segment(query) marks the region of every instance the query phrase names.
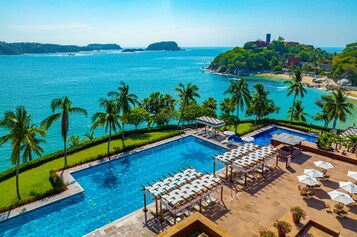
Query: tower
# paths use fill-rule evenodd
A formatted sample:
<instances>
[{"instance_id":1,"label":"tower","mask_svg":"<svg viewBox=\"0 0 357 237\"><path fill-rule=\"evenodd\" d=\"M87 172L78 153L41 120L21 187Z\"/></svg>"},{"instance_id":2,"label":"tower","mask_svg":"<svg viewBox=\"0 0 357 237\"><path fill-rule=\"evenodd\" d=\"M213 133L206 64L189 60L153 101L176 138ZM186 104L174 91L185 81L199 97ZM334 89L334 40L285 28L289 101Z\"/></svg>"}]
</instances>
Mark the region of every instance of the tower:
<instances>
[{"instance_id":1,"label":"tower","mask_svg":"<svg viewBox=\"0 0 357 237\"><path fill-rule=\"evenodd\" d=\"M270 43L271 38L271 34L269 33L267 34L266 35L266 43Z\"/></svg>"}]
</instances>

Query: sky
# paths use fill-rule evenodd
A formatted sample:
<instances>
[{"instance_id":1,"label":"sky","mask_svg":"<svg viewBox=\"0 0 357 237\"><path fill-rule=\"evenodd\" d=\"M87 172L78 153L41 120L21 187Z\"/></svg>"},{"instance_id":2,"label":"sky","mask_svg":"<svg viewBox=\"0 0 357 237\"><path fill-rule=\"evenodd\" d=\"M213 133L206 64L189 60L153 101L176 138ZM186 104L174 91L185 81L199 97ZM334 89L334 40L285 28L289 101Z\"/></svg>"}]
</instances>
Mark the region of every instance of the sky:
<instances>
[{"instance_id":1,"label":"sky","mask_svg":"<svg viewBox=\"0 0 357 237\"><path fill-rule=\"evenodd\" d=\"M0 41L13 42L34 42L85 45L91 43L116 43L123 47L144 47L154 42L173 40L183 47L222 47L241 46L247 41L258 39L265 39L265 33L271 33L273 39L281 36L290 41L296 41L322 47L342 47L349 43L357 41L357 0L298 0L292 1L276 0L176 0L64 0L0 0Z\"/></svg>"}]
</instances>

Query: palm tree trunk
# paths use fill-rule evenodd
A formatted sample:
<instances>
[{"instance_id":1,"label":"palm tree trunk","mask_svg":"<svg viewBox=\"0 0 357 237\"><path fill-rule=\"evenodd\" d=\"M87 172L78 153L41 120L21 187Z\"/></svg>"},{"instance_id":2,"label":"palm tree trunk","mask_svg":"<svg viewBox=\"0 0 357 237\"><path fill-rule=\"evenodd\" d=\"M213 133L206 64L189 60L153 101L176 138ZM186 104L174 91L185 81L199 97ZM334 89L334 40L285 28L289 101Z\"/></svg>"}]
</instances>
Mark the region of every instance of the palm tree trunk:
<instances>
[{"instance_id":1,"label":"palm tree trunk","mask_svg":"<svg viewBox=\"0 0 357 237\"><path fill-rule=\"evenodd\" d=\"M337 121L337 116L334 117L333 125L333 129L337 128L336 127Z\"/></svg>"},{"instance_id":2,"label":"palm tree trunk","mask_svg":"<svg viewBox=\"0 0 357 237\"><path fill-rule=\"evenodd\" d=\"M254 125L257 125L257 121L258 115L256 115L255 121Z\"/></svg>"},{"instance_id":3,"label":"palm tree trunk","mask_svg":"<svg viewBox=\"0 0 357 237\"><path fill-rule=\"evenodd\" d=\"M291 125L292 121L294 114L295 105L296 97L297 96L295 93L294 97L292 109L292 112L290 118L290 123Z\"/></svg>"},{"instance_id":4,"label":"palm tree trunk","mask_svg":"<svg viewBox=\"0 0 357 237\"><path fill-rule=\"evenodd\" d=\"M237 105L237 118L239 118L239 102Z\"/></svg>"},{"instance_id":5,"label":"palm tree trunk","mask_svg":"<svg viewBox=\"0 0 357 237\"><path fill-rule=\"evenodd\" d=\"M181 122L183 115L184 111L184 107L183 107L181 112L179 122L178 120L177 131L179 128L179 126Z\"/></svg>"},{"instance_id":6,"label":"palm tree trunk","mask_svg":"<svg viewBox=\"0 0 357 237\"><path fill-rule=\"evenodd\" d=\"M64 139L64 169L68 168L67 167L67 153L66 144L66 140L67 140L65 136Z\"/></svg>"},{"instance_id":7,"label":"palm tree trunk","mask_svg":"<svg viewBox=\"0 0 357 237\"><path fill-rule=\"evenodd\" d=\"M125 148L124 137L124 130L125 132L124 126L124 122L122 122L122 140L123 148Z\"/></svg>"},{"instance_id":8,"label":"palm tree trunk","mask_svg":"<svg viewBox=\"0 0 357 237\"><path fill-rule=\"evenodd\" d=\"M109 131L108 144L107 153L110 161L111 158L110 157L110 149L111 135L111 123L109 123Z\"/></svg>"},{"instance_id":9,"label":"palm tree trunk","mask_svg":"<svg viewBox=\"0 0 357 237\"><path fill-rule=\"evenodd\" d=\"M30 148L29 155L29 161L32 161L32 150Z\"/></svg>"},{"instance_id":10,"label":"palm tree trunk","mask_svg":"<svg viewBox=\"0 0 357 237\"><path fill-rule=\"evenodd\" d=\"M17 161L16 176L16 190L18 199L21 200L19 189L19 170L20 166L19 168L20 162L20 157L18 157Z\"/></svg>"}]
</instances>

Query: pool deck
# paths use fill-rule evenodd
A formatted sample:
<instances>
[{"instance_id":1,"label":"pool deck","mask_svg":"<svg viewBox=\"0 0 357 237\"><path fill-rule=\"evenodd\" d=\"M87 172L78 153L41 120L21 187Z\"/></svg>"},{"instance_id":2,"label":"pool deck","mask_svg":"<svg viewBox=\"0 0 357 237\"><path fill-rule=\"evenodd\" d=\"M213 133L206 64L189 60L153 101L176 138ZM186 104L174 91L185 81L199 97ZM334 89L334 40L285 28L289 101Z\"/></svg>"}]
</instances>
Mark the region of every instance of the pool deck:
<instances>
[{"instance_id":1,"label":"pool deck","mask_svg":"<svg viewBox=\"0 0 357 237\"><path fill-rule=\"evenodd\" d=\"M286 169L283 161L264 178L257 174L253 183L252 179L246 188L239 182L227 183L224 190L224 204L216 205L202 213L208 218L232 233L239 233L239 236L259 236L259 230L267 229L278 219L288 212L291 206L298 205L304 208L309 216L316 221L341 231L341 236L357 236L357 205L351 207L347 217L341 219L332 214L327 213L324 209L322 200L334 204L326 192L338 188L338 181L352 180L347 176L347 170L357 170L355 165L307 152L303 153L293 160L291 168ZM85 236L139 236L148 237L155 236L157 232L170 227L167 223L158 223L149 211L146 217L141 209L98 229ZM23 206L0 214L0 221L4 220L76 194L84 191L72 177L70 173L104 163L108 161L108 157L66 170L59 174L68 186L68 190L59 194ZM304 168L316 168L312 162L319 160L325 160L333 164L336 168L329 170L331 177L328 181L322 182L322 189L315 192L315 196L309 199L304 199L299 195L297 175L301 175ZM194 135L192 130L187 130L185 134L141 147L132 151L113 156L112 159L118 159L123 156L135 153L188 136ZM202 139L224 147L220 142L225 137L221 136L216 139L207 139L200 136L196 136ZM251 136L271 128L271 125L245 135ZM214 193L214 197L219 198L219 193ZM153 203L147 207L153 209Z\"/></svg>"},{"instance_id":2,"label":"pool deck","mask_svg":"<svg viewBox=\"0 0 357 237\"><path fill-rule=\"evenodd\" d=\"M329 198L327 192L337 189L341 191L338 186L338 182L347 180L353 182L354 180L347 176L347 171L356 169L355 165L308 152L304 152L292 160L291 168L285 169L285 161L279 161L279 167L274 167L264 178L259 174L255 174L254 180L250 180L246 188L239 180L232 183L227 183L224 189L223 204L221 203L203 211L203 215L237 236L259 236L259 231L269 229L276 220L284 216L289 210L291 206L301 206L313 220L327 226L340 231L340 236L351 237L357 236L357 205L350 207L347 216L343 218L338 217L334 214L329 213L324 207L324 202L328 203L332 207L337 203ZM86 235L87 237L92 236L98 237L107 236L137 236L148 237L155 236L157 231L170 227L166 222L161 223L156 220L150 212L148 212L146 218L144 213L141 209L96 230ZM332 163L335 168L329 170L328 173L332 176L326 181L322 181L321 189L316 189L313 197L308 199L301 197L298 190L298 185L304 186L298 182L297 176L303 174L304 168L316 168L313 162L319 160L323 160ZM215 192L213 196L218 199L220 194ZM208 141L218 144L217 140L209 139ZM148 208L153 210L153 204L149 204ZM193 132L186 132L186 135L191 135ZM145 226L145 218L147 221Z\"/></svg>"}]
</instances>

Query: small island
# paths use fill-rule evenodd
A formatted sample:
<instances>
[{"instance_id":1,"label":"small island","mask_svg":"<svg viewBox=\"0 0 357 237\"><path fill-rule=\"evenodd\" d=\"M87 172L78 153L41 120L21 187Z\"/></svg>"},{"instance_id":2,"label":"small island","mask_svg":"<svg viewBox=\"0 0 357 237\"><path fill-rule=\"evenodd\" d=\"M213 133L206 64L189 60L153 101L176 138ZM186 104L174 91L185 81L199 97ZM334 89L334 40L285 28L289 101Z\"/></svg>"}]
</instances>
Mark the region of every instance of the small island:
<instances>
[{"instance_id":1,"label":"small island","mask_svg":"<svg viewBox=\"0 0 357 237\"><path fill-rule=\"evenodd\" d=\"M8 43L7 43L0 41L0 55L12 55L31 54L54 53L70 53L84 51L88 51L111 50L119 50L122 48L117 44L90 44L86 46L67 45L51 44L45 44L33 42Z\"/></svg>"},{"instance_id":2,"label":"small island","mask_svg":"<svg viewBox=\"0 0 357 237\"><path fill-rule=\"evenodd\" d=\"M176 42L172 41L163 41L161 42L157 42L149 45L145 50L150 51L178 51L182 50L178 45Z\"/></svg>"},{"instance_id":3,"label":"small island","mask_svg":"<svg viewBox=\"0 0 357 237\"><path fill-rule=\"evenodd\" d=\"M140 52L145 50L144 49L138 48L128 48L130 49L125 49L121 52L126 53Z\"/></svg>"}]
</instances>

